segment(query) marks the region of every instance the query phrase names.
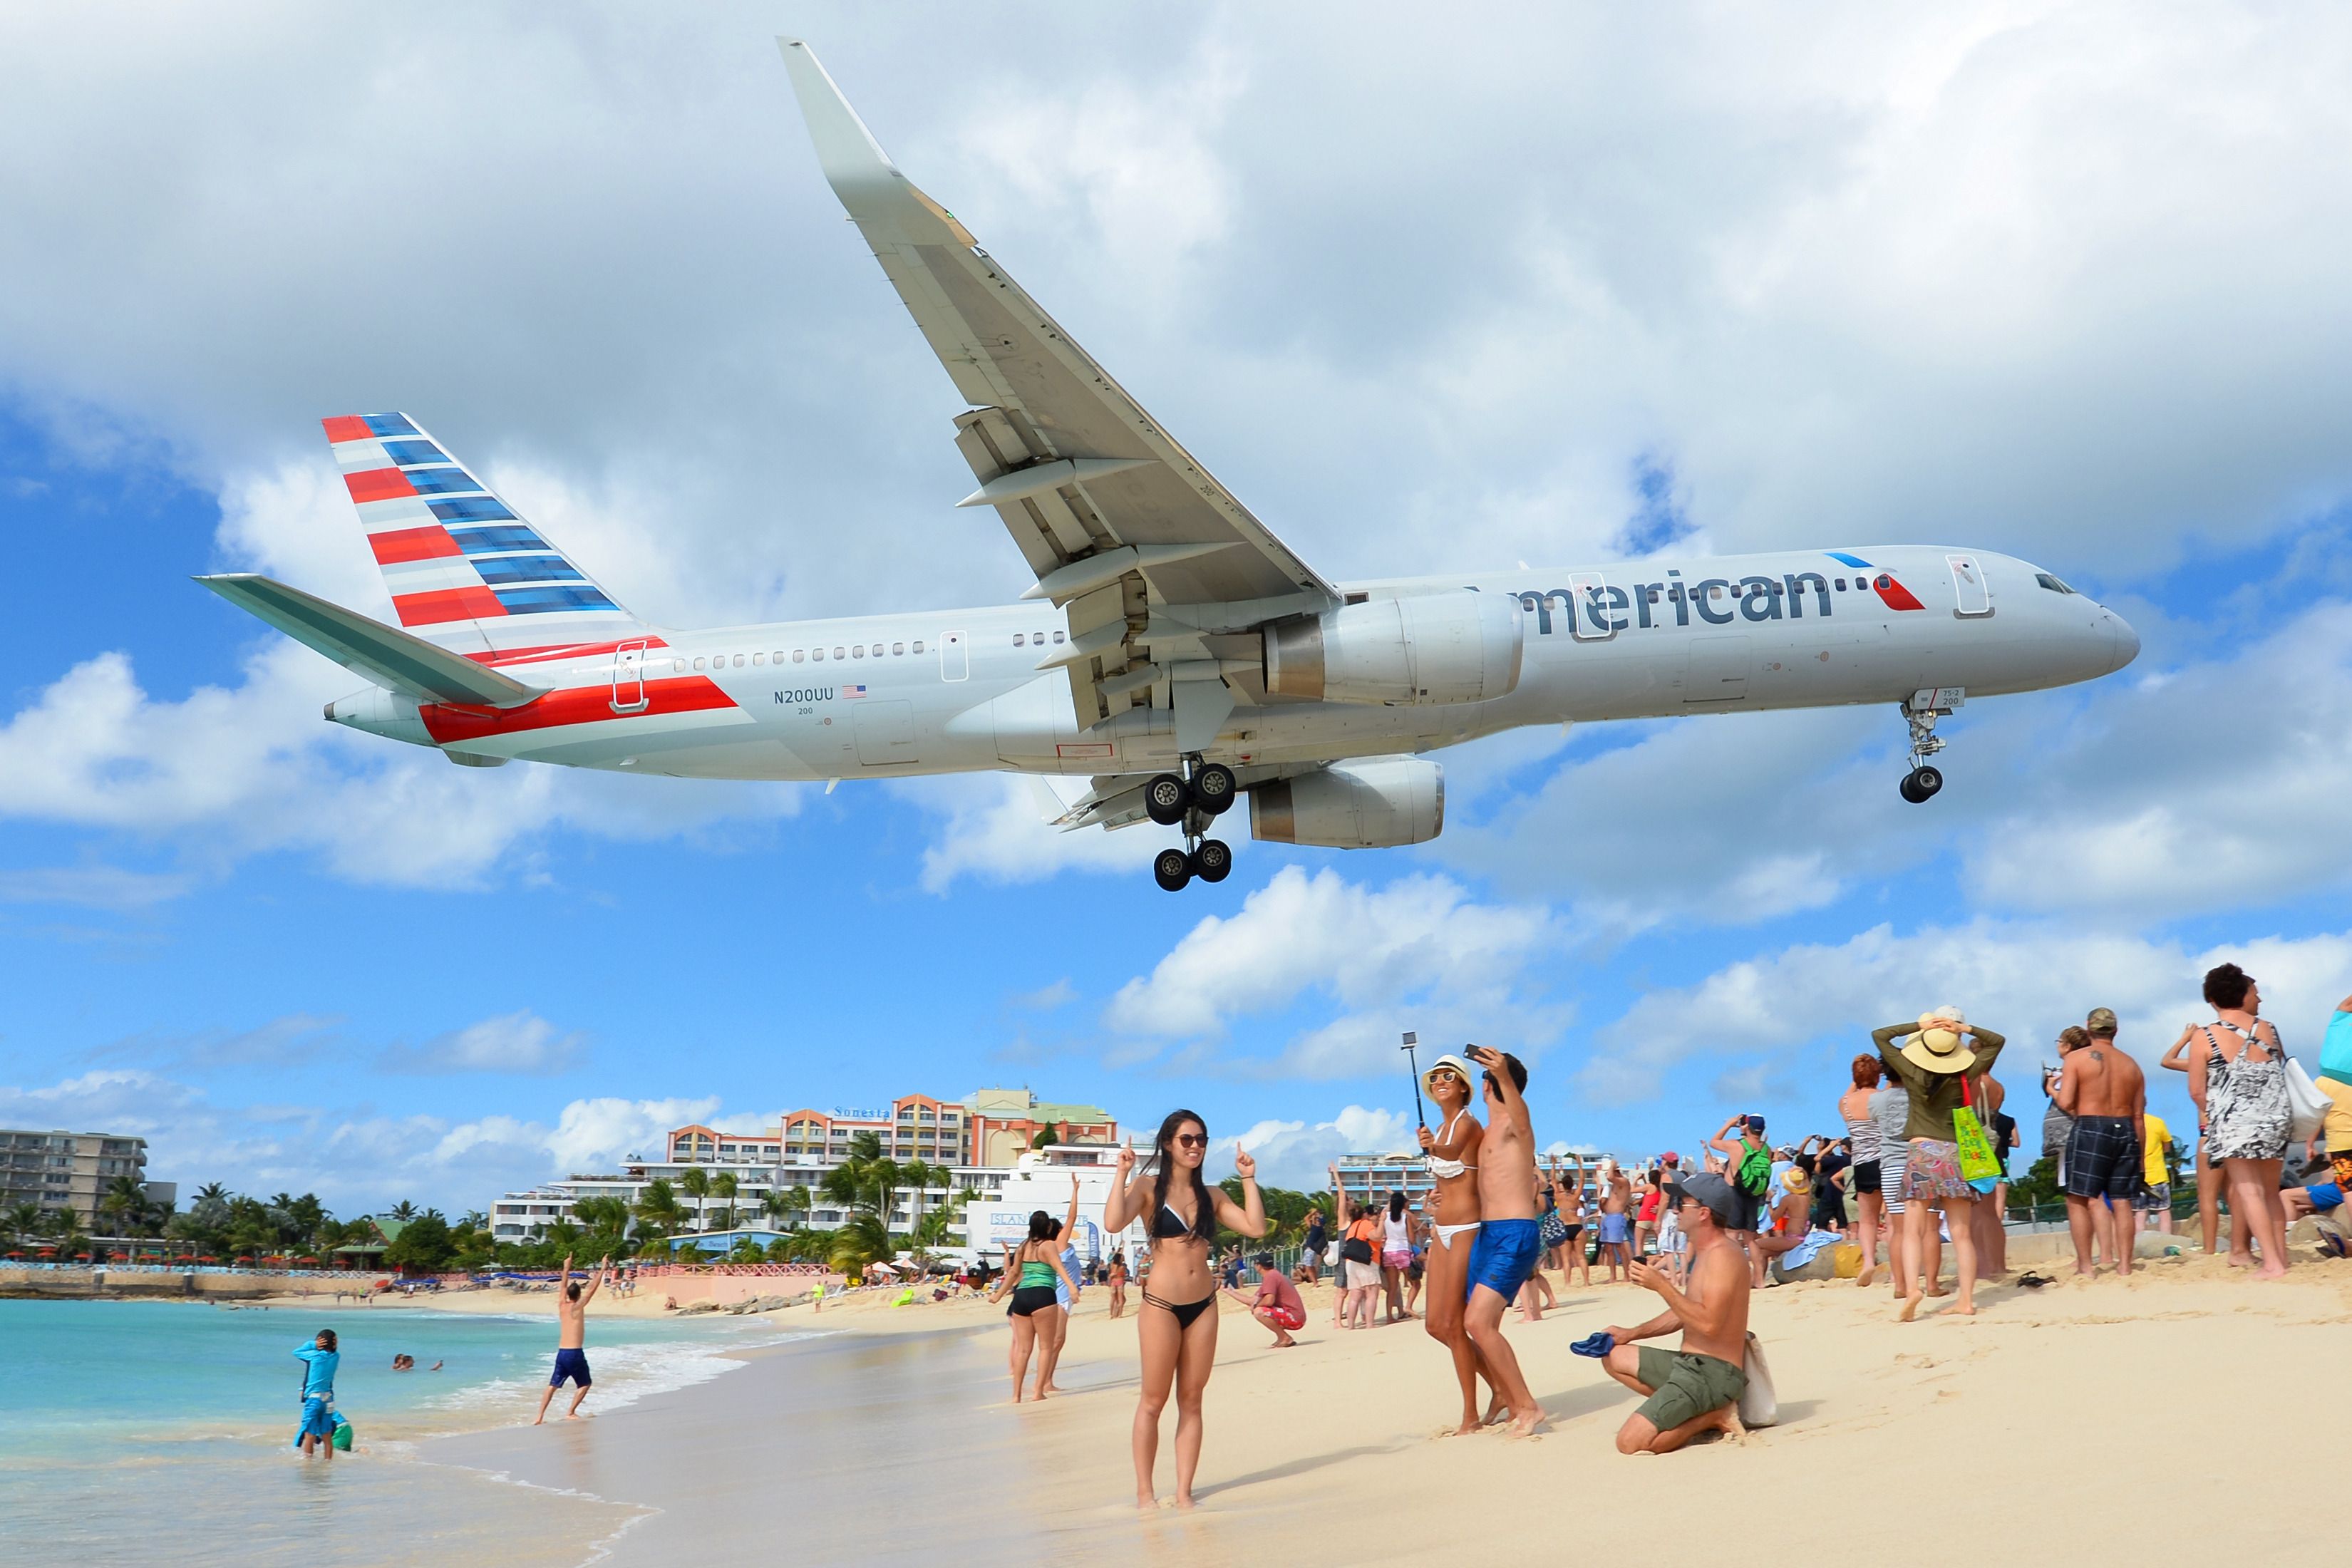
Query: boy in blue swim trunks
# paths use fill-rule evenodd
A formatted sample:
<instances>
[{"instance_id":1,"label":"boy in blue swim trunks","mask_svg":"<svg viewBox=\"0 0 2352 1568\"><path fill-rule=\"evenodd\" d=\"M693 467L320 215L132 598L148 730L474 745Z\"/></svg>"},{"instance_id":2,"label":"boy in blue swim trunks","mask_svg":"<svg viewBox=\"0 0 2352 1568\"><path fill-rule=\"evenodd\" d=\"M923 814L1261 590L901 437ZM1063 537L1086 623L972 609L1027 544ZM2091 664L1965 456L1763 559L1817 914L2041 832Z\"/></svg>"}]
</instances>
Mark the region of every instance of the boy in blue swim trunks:
<instances>
[{"instance_id":1,"label":"boy in blue swim trunks","mask_svg":"<svg viewBox=\"0 0 2352 1568\"><path fill-rule=\"evenodd\" d=\"M1537 1166L1529 1111L1523 1096L1528 1070L1516 1058L1490 1047L1469 1046L1463 1054L1481 1068L1490 1121L1482 1140L1478 1181L1482 1221L1468 1258L1465 1326L1496 1394L1496 1411L1508 1409L1515 1435L1532 1435L1548 1418L1536 1403L1501 1328L1503 1314L1541 1259Z\"/></svg>"},{"instance_id":2,"label":"boy in blue swim trunks","mask_svg":"<svg viewBox=\"0 0 2352 1568\"><path fill-rule=\"evenodd\" d=\"M305 1363L300 1397L300 1416L295 1444L308 1458L315 1454L331 1463L335 1424L333 1383L340 1362L337 1336L332 1330L320 1330L310 1343L298 1346L292 1353Z\"/></svg>"},{"instance_id":3,"label":"boy in blue swim trunks","mask_svg":"<svg viewBox=\"0 0 2352 1568\"><path fill-rule=\"evenodd\" d=\"M585 1287L572 1279L572 1257L566 1256L557 1302L560 1327L559 1345L551 1378L533 1425L541 1424L557 1390L569 1380L576 1384L576 1391L564 1418L576 1419L593 1380L584 1352L584 1317L587 1305L606 1280L610 1259L600 1264L597 1273Z\"/></svg>"}]
</instances>

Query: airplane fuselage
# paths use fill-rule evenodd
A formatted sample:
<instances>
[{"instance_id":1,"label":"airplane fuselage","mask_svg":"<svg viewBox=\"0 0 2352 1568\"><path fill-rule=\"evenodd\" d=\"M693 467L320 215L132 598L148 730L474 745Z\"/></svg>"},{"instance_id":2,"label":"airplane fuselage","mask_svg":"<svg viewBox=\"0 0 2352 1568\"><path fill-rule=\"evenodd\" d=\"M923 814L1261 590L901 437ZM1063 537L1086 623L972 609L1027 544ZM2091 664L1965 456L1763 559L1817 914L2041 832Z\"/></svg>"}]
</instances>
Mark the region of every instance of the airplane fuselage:
<instances>
[{"instance_id":1,"label":"airplane fuselage","mask_svg":"<svg viewBox=\"0 0 2352 1568\"><path fill-rule=\"evenodd\" d=\"M2053 688L2108 674L2136 656L2138 639L2119 616L2025 562L1991 552L1916 544L1670 560L1342 584L1349 603L1471 589L1517 601L1523 660L1516 687L1487 701L1390 704L1266 697L1262 679L1244 673L1232 682L1244 699L1198 756L1247 769L1429 751L1529 724L1901 701L1926 689L1959 689L1973 697ZM467 708L370 692L331 706L336 721L486 763L510 759L703 778L809 781L988 771L1100 775L1149 772L1181 761L1169 707L1137 707L1082 732L1074 721L1067 677L1045 664L1069 636L1059 610L1036 603L647 634L626 642L493 655L486 662L549 693L521 708ZM1229 627L1202 628L1228 655L1255 644Z\"/></svg>"}]
</instances>

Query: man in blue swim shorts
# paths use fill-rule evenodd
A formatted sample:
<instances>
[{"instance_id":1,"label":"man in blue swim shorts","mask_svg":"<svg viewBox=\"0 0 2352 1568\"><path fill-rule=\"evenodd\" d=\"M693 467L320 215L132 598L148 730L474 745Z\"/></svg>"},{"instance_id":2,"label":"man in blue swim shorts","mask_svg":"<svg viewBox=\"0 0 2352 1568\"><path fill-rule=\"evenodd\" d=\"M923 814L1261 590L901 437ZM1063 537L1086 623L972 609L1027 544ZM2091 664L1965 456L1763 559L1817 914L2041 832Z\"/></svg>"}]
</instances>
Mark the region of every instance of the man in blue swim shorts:
<instances>
[{"instance_id":1,"label":"man in blue swim shorts","mask_svg":"<svg viewBox=\"0 0 2352 1568\"><path fill-rule=\"evenodd\" d=\"M559 1345L551 1378L533 1425L541 1424L557 1390L568 1381L576 1383L576 1391L564 1418L576 1420L593 1381L584 1349L584 1314L588 1303L606 1280L610 1259L600 1265L597 1272L585 1287L572 1279L572 1257L566 1256L556 1302L560 1326Z\"/></svg>"},{"instance_id":2,"label":"man in blue swim shorts","mask_svg":"<svg viewBox=\"0 0 2352 1568\"><path fill-rule=\"evenodd\" d=\"M1507 1408L1515 1435L1534 1434L1548 1417L1536 1403L1501 1328L1504 1312L1534 1271L1541 1256L1537 1165L1529 1111L1523 1095L1528 1071L1516 1058L1490 1047L1469 1046L1463 1054L1481 1068L1490 1121L1482 1141L1477 1176L1482 1221L1468 1258L1465 1325L1496 1396L1489 1418Z\"/></svg>"},{"instance_id":3,"label":"man in blue swim shorts","mask_svg":"<svg viewBox=\"0 0 2352 1568\"><path fill-rule=\"evenodd\" d=\"M297 1347L292 1353L304 1363L299 1420L295 1444L308 1458L316 1455L331 1463L335 1421L333 1384L340 1362L337 1336L332 1330L320 1330L311 1342Z\"/></svg>"}]
</instances>

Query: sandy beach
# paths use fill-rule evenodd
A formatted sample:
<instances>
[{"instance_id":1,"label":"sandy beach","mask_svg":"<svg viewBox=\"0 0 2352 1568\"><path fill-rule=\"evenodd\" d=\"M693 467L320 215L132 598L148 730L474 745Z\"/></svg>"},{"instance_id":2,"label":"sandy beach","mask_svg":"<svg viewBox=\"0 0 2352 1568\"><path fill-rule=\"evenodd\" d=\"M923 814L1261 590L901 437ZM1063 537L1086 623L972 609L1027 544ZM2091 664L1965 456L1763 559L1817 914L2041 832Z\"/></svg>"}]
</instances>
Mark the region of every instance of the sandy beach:
<instances>
[{"instance_id":1,"label":"sandy beach","mask_svg":"<svg viewBox=\"0 0 2352 1568\"><path fill-rule=\"evenodd\" d=\"M746 1370L556 1434L504 1432L444 1440L428 1456L658 1511L614 1543L614 1563L667 1562L688 1547L713 1562L748 1561L786 1505L821 1497L858 1521L855 1535L823 1539L886 1562L935 1555L946 1524L961 1562L1071 1562L1115 1544L1155 1560L1231 1561L1265 1549L1394 1563L1478 1533L1513 1548L1648 1552L1696 1507L1746 1521L1814 1563L1881 1564L1918 1506L1969 1496L1969 1521L2070 1561L2126 1563L2179 1550L2187 1510L2227 1508L2231 1547L2278 1554L2307 1547L2314 1483L2333 1472L2284 1462L2325 1417L2299 1396L2352 1380L2352 1262L2308 1262L2300 1247L2293 1278L2259 1283L2200 1255L2151 1262L2131 1279L1984 1287L1973 1321L1928 1312L1898 1325L1887 1293L1843 1282L1786 1285L1756 1297L1752 1325L1767 1346L1782 1405L1779 1426L1666 1458L1617 1456L1611 1436L1637 1400L1567 1347L1585 1331L1645 1316L1655 1298L1624 1285L1572 1290L1542 1323L1508 1325L1523 1364L1555 1425L1537 1439L1442 1436L1454 1398L1444 1356L1415 1323L1344 1333L1330 1327L1328 1292L1311 1290L1302 1348L1278 1352L1233 1302L1223 1311L1196 1512L1136 1514L1127 1447L1135 1373L1133 1316L1114 1323L1092 1289L1073 1321L1057 1400L1012 1407L1000 1309L970 1300L891 1309L883 1296L767 1315L779 1328L831 1330L824 1339L748 1354ZM1892 1487L1869 1534L1853 1529L1855 1482L1875 1476ZM894 1525L891 1501L916 1475L936 1505Z\"/></svg>"}]
</instances>

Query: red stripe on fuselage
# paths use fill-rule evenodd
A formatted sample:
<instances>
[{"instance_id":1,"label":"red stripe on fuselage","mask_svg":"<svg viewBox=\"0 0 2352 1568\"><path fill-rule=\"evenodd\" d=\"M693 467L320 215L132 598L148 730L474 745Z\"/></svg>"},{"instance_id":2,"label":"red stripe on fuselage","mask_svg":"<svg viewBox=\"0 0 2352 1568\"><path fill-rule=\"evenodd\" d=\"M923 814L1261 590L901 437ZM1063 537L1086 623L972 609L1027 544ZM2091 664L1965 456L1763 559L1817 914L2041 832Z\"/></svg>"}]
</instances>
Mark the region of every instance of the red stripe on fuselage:
<instances>
[{"instance_id":1,"label":"red stripe on fuselage","mask_svg":"<svg viewBox=\"0 0 2352 1568\"><path fill-rule=\"evenodd\" d=\"M373 433L369 428L364 416L332 416L322 419L322 426L331 444L340 444L350 441L372 438Z\"/></svg>"},{"instance_id":2,"label":"red stripe on fuselage","mask_svg":"<svg viewBox=\"0 0 2352 1568\"><path fill-rule=\"evenodd\" d=\"M458 556L462 553L459 546L442 526L437 524L423 527L388 531L369 535L369 542L378 564L392 564L427 559Z\"/></svg>"},{"instance_id":3,"label":"red stripe on fuselage","mask_svg":"<svg viewBox=\"0 0 2352 1568\"><path fill-rule=\"evenodd\" d=\"M1874 583L1884 583L1885 586L1876 588L1879 595L1891 609L1900 611L1921 610L1926 607L1897 579L1883 574Z\"/></svg>"},{"instance_id":4,"label":"red stripe on fuselage","mask_svg":"<svg viewBox=\"0 0 2352 1568\"><path fill-rule=\"evenodd\" d=\"M458 620L503 617L509 612L488 587L468 586L394 597L393 604L403 626L436 625Z\"/></svg>"},{"instance_id":5,"label":"red stripe on fuselage","mask_svg":"<svg viewBox=\"0 0 2352 1568\"><path fill-rule=\"evenodd\" d=\"M556 645L542 645L530 647L471 652L464 656L488 665L535 662L569 658L583 658L615 653L623 647L641 643L649 648L667 648L669 645L658 637L648 636L600 643Z\"/></svg>"},{"instance_id":6,"label":"red stripe on fuselage","mask_svg":"<svg viewBox=\"0 0 2352 1568\"><path fill-rule=\"evenodd\" d=\"M354 504L416 495L415 489L404 474L397 467L353 472L343 476Z\"/></svg>"},{"instance_id":7,"label":"red stripe on fuselage","mask_svg":"<svg viewBox=\"0 0 2352 1568\"><path fill-rule=\"evenodd\" d=\"M688 677L644 682L647 706L638 713L616 715L611 708L613 690L609 684L552 691L518 708L497 710L436 704L420 704L419 714L431 737L440 744L550 728L646 716L736 708L736 704L717 684L703 677Z\"/></svg>"}]
</instances>

